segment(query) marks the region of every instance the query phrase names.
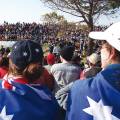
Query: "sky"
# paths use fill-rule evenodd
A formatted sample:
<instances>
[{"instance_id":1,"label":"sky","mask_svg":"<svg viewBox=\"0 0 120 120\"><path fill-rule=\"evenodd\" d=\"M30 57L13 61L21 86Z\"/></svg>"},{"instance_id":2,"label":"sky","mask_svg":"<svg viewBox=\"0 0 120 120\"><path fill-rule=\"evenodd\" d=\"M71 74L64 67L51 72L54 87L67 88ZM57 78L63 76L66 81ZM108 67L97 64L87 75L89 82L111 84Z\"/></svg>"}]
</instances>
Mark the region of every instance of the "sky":
<instances>
[{"instance_id":1,"label":"sky","mask_svg":"<svg viewBox=\"0 0 120 120\"><path fill-rule=\"evenodd\" d=\"M5 20L6 21L10 23L22 22L33 23L31 22L41 23L42 21L42 15L44 15L44 14L52 12L53 11L46 6L42 4L40 0L0 0L0 24L3 24ZM119 21L120 21L120 17L116 18L118 19L114 18L114 19L110 17L109 18L105 17L101 17L100 21L96 23L101 24L109 24L113 22L113 23ZM71 16L72 15L65 14L61 12L58 12L58 14L62 15L69 21L75 22L79 21L79 18Z\"/></svg>"}]
</instances>

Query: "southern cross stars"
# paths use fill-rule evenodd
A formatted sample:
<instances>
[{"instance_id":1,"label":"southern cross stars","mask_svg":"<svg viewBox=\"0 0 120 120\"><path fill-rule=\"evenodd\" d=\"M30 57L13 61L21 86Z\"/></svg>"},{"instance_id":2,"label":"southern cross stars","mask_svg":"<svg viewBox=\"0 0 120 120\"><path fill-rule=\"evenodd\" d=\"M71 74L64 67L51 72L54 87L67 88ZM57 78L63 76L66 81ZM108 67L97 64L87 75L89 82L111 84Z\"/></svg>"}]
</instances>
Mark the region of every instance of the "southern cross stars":
<instances>
[{"instance_id":1,"label":"southern cross stars","mask_svg":"<svg viewBox=\"0 0 120 120\"><path fill-rule=\"evenodd\" d=\"M23 56L25 56L25 57L29 54L26 52L27 51L23 52ZM36 48L35 50L37 54L38 53L40 52L39 49Z\"/></svg>"},{"instance_id":2,"label":"southern cross stars","mask_svg":"<svg viewBox=\"0 0 120 120\"><path fill-rule=\"evenodd\" d=\"M23 52L23 56L27 57L25 56L27 56L27 52Z\"/></svg>"},{"instance_id":3,"label":"southern cross stars","mask_svg":"<svg viewBox=\"0 0 120 120\"><path fill-rule=\"evenodd\" d=\"M36 48L35 51L38 52L39 52L39 49Z\"/></svg>"}]
</instances>

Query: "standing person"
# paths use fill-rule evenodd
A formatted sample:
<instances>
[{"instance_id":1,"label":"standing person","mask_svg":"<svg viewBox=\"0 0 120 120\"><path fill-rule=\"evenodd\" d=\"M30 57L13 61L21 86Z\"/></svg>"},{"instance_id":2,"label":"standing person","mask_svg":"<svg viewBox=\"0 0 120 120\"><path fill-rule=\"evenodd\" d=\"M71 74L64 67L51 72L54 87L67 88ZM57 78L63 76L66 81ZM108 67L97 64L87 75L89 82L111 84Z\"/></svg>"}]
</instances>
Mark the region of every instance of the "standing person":
<instances>
[{"instance_id":1,"label":"standing person","mask_svg":"<svg viewBox=\"0 0 120 120\"><path fill-rule=\"evenodd\" d=\"M53 54L56 56L59 56L60 50L60 48L58 44L56 43L54 46L53 50Z\"/></svg>"},{"instance_id":2,"label":"standing person","mask_svg":"<svg viewBox=\"0 0 120 120\"><path fill-rule=\"evenodd\" d=\"M2 55L5 53L5 49L3 45L1 45L0 51Z\"/></svg>"},{"instance_id":3,"label":"standing person","mask_svg":"<svg viewBox=\"0 0 120 120\"><path fill-rule=\"evenodd\" d=\"M90 78L86 80L82 81L76 81L73 85L71 90L70 90L67 107L67 111L66 120L119 120L120 118L120 111L119 113L120 107L120 22L119 22L112 25L107 29L103 32L91 32L89 35L91 38L100 40L104 40L107 42L103 42L103 44L101 50L101 65L103 69L98 75L93 78Z\"/></svg>"},{"instance_id":4,"label":"standing person","mask_svg":"<svg viewBox=\"0 0 120 120\"><path fill-rule=\"evenodd\" d=\"M40 78L41 74L42 74L41 67L43 57L43 53L42 49L40 45L30 40L21 40L23 41L19 41L13 46L12 51L9 57L10 57L9 66L9 71L8 73L0 85L0 119L3 120L52 120L57 120L58 105L55 99L52 95L51 93L46 87L34 84L35 85L30 84L34 81Z\"/></svg>"},{"instance_id":5,"label":"standing person","mask_svg":"<svg viewBox=\"0 0 120 120\"><path fill-rule=\"evenodd\" d=\"M100 55L99 55L96 53L92 53L91 55L87 57L88 67L89 68L85 68L80 74L80 79L83 79L93 77L98 73L101 71L101 67L99 66L100 62Z\"/></svg>"},{"instance_id":6,"label":"standing person","mask_svg":"<svg viewBox=\"0 0 120 120\"><path fill-rule=\"evenodd\" d=\"M55 55L51 53L48 53L47 58L47 65L43 66L49 71L47 72L51 73L51 68L54 63L55 65L56 60L55 62Z\"/></svg>"},{"instance_id":7,"label":"standing person","mask_svg":"<svg viewBox=\"0 0 120 120\"><path fill-rule=\"evenodd\" d=\"M61 49L60 54L60 58L62 63L54 64L51 68L51 72L55 79L55 88L54 90L56 98L58 101L58 102L63 109L65 110L66 108L67 92L72 83L73 82L77 79L79 79L79 75L81 70L80 67L77 66L71 63L73 62L71 61L74 53L74 47L72 46L65 46L65 47Z\"/></svg>"}]
</instances>

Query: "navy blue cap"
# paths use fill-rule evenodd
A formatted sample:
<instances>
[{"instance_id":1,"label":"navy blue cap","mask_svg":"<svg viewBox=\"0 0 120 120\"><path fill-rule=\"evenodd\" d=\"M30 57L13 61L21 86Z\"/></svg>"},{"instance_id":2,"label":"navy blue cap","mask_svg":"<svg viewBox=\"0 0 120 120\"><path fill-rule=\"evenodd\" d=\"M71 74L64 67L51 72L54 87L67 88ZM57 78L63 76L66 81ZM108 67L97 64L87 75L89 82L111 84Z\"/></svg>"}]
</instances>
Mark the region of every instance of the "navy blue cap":
<instances>
[{"instance_id":1,"label":"navy blue cap","mask_svg":"<svg viewBox=\"0 0 120 120\"><path fill-rule=\"evenodd\" d=\"M16 42L13 46L10 56L9 56L13 63L19 68L23 69L29 64L35 62L33 63L38 62L42 63L43 55L43 51L41 46L37 43L33 41L29 40L23 40Z\"/></svg>"}]
</instances>

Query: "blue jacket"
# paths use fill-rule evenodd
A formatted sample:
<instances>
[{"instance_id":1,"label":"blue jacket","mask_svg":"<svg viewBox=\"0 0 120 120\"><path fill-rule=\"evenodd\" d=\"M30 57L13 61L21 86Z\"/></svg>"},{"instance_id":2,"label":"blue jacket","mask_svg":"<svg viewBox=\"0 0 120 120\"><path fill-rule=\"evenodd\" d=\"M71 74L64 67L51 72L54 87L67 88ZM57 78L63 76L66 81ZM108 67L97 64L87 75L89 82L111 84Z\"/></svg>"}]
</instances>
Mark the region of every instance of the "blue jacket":
<instances>
[{"instance_id":1,"label":"blue jacket","mask_svg":"<svg viewBox=\"0 0 120 120\"><path fill-rule=\"evenodd\" d=\"M11 82L11 85L15 88L11 90L10 90L3 88L2 82L0 85L0 120L59 120L59 106L56 100L52 94L47 88L43 86L39 86L35 85L31 86L27 84L22 84L15 82Z\"/></svg>"},{"instance_id":2,"label":"blue jacket","mask_svg":"<svg viewBox=\"0 0 120 120\"><path fill-rule=\"evenodd\" d=\"M99 73L93 78L81 81L79 80L74 83L71 90L70 91L67 104L67 109L66 120L120 120L120 64L114 64L107 67L107 68Z\"/></svg>"}]
</instances>

